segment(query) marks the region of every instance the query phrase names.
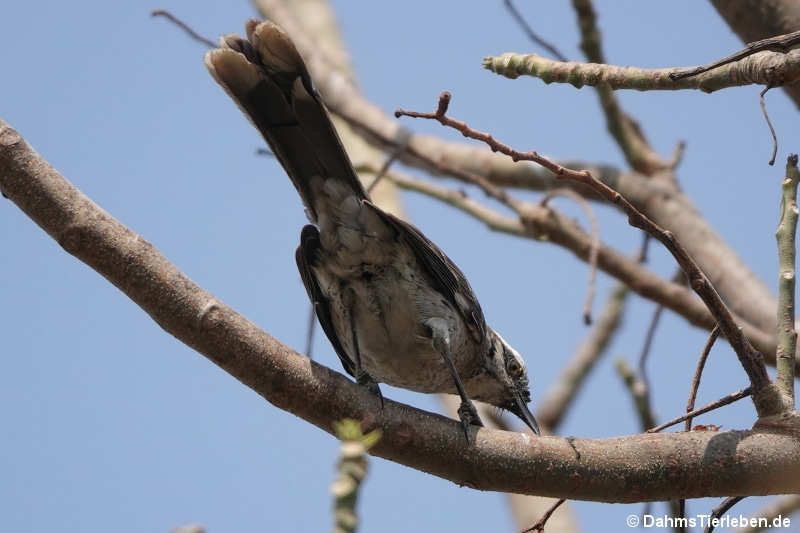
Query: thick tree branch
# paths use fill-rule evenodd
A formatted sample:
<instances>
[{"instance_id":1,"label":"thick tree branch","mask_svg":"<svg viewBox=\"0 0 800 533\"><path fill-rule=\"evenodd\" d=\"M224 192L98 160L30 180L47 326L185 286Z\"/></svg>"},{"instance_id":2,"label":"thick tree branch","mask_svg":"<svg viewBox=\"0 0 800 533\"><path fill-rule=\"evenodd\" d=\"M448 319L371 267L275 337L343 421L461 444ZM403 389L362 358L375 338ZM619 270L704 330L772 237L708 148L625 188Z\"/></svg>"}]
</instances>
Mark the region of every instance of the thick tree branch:
<instances>
[{"instance_id":1,"label":"thick tree branch","mask_svg":"<svg viewBox=\"0 0 800 533\"><path fill-rule=\"evenodd\" d=\"M465 444L458 422L388 400L381 411L374 396L345 377L298 354L270 336L187 278L149 243L123 225L77 190L28 146L18 133L0 121L0 189L66 250L105 277L147 312L163 329L201 353L276 406L298 416L330 433L334 421L346 418L368 419L384 433L373 454L478 489L608 501L635 501L743 494L772 494L800 492L800 427L790 418L778 433L773 425L768 432L736 431L723 433L701 432L633 436L598 440L570 440L552 437L532 438L524 434L480 429L474 445Z\"/></svg>"}]
</instances>

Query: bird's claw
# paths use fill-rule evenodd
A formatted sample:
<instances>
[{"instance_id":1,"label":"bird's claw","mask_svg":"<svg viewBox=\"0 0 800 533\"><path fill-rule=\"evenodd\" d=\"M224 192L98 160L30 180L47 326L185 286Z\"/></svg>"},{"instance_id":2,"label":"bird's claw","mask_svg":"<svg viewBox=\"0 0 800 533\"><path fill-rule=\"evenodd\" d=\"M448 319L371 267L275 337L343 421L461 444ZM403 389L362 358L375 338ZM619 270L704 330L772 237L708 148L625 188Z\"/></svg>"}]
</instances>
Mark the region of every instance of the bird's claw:
<instances>
[{"instance_id":1,"label":"bird's claw","mask_svg":"<svg viewBox=\"0 0 800 533\"><path fill-rule=\"evenodd\" d=\"M463 401L458 408L458 413L466 439L468 444L471 444L473 440L470 435L469 425L480 427L483 427L483 424L474 405L471 401Z\"/></svg>"}]
</instances>

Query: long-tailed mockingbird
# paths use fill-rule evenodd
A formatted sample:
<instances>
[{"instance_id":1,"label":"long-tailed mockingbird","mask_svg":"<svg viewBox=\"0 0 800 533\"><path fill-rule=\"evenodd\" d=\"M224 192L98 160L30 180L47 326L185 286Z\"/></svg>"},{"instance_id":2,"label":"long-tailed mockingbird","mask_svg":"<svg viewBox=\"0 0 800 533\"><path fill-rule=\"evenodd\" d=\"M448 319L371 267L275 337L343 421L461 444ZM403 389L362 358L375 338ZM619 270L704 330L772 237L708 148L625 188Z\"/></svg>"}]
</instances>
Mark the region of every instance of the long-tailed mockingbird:
<instances>
[{"instance_id":1,"label":"long-tailed mockingbird","mask_svg":"<svg viewBox=\"0 0 800 533\"><path fill-rule=\"evenodd\" d=\"M378 208L370 200L354 170L297 49L287 35L273 23L251 20L246 24L247 40L232 34L221 38L220 47L207 53L204 60L210 72L262 134L300 194L311 222L302 229L296 260L304 284L321 325L347 372L379 394L377 383L385 383L424 393L457 393L462 400L458 411L467 439L469 425L483 425L470 399L484 401L515 413L537 434L538 426L526 405L530 398L528 379L523 358L497 333L486 325L481 308L466 278L456 265L415 227Z\"/></svg>"}]
</instances>

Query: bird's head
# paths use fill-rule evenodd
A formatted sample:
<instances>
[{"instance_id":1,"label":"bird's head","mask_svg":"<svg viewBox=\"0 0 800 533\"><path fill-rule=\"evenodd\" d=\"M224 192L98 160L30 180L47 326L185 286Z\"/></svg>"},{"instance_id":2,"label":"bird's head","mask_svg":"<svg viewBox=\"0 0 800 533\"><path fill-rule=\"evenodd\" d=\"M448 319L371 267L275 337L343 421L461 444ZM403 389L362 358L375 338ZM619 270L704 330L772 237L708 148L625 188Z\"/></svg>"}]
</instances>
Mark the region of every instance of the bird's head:
<instances>
[{"instance_id":1,"label":"bird's head","mask_svg":"<svg viewBox=\"0 0 800 533\"><path fill-rule=\"evenodd\" d=\"M489 344L488 351L483 372L472 379L466 384L470 397L477 400L486 402L515 414L536 434L540 433L538 424L528 408L527 404L530 400L529 380L525 363L520 354L495 331L489 327L488 332Z\"/></svg>"}]
</instances>

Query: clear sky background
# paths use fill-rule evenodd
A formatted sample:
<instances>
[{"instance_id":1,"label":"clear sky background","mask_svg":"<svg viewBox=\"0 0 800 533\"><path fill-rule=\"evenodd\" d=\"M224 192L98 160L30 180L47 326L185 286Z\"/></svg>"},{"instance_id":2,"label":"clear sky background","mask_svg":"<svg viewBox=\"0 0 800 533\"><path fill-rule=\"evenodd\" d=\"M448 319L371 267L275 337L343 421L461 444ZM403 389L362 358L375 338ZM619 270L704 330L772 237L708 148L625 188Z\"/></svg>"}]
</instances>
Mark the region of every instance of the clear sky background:
<instances>
[{"instance_id":1,"label":"clear sky background","mask_svg":"<svg viewBox=\"0 0 800 533\"><path fill-rule=\"evenodd\" d=\"M166 333L108 282L67 254L10 202L0 202L0 326L3 370L0 375L0 531L158 532L193 521L205 524L210 532L259 531L325 531L331 523L329 487L338 444L332 437L273 406ZM202 47L164 20L149 17L152 8L168 8L209 37L238 30L254 12L246 1L7 2L2 11L0 113L59 171L106 210L147 239L195 281L288 345L303 350L308 302L292 257L305 218L295 191L274 160L253 155L264 142L205 71ZM509 51L536 52L500 2L362 2L334 1L365 94L388 112L398 107L431 111L441 90L453 91L452 114L519 148L625 166L622 156L606 132L595 93L527 78L508 81L481 68L482 57ZM619 93L622 104L639 121L657 150L667 157L681 138L689 143L678 178L705 217L771 288L776 277L775 231L782 169L789 151L800 151L800 126L795 105L778 89L766 96L780 143L776 167L767 167L772 144L758 104L758 86L706 94L698 92ZM481 300L488 321L524 354L533 381L533 407L587 331L580 319L587 267L554 245L498 236L464 215L427 198L405 194L409 217L462 267ZM701 64L743 47L707 2L598 1L597 5L608 61L645 67ZM475 491L375 458L360 503L364 531L510 531L513 527L501 495ZM614 357L637 358L655 304L634 297L622 332L589 380L562 427L561 434L597 438L639 432L630 397L613 370ZM656 414L664 421L682 412L695 362L707 335L666 312L654 343L650 366ZM580 59L575 18L567 2L517 2L535 28L571 58ZM714 349L697 403L702 404L745 386L746 378L729 347L722 342ZM642 505L573 504L586 531L623 530L625 515L641 512ZM626 252L635 251L641 237L617 212L599 207L602 239ZM755 418L751 402L744 401L697 421L722 424L724 429L747 428ZM434 398L385 387L386 396L429 410L439 409ZM650 265L669 277L675 264L654 244ZM317 336L317 360L342 371L326 339ZM456 139L460 136L435 124L406 120L407 127ZM600 308L613 281L601 273L595 310ZM710 511L716 500L689 501L689 515ZM763 502L751 498L734 510L750 512ZM567 201L557 200L556 205L581 216Z\"/></svg>"}]
</instances>

